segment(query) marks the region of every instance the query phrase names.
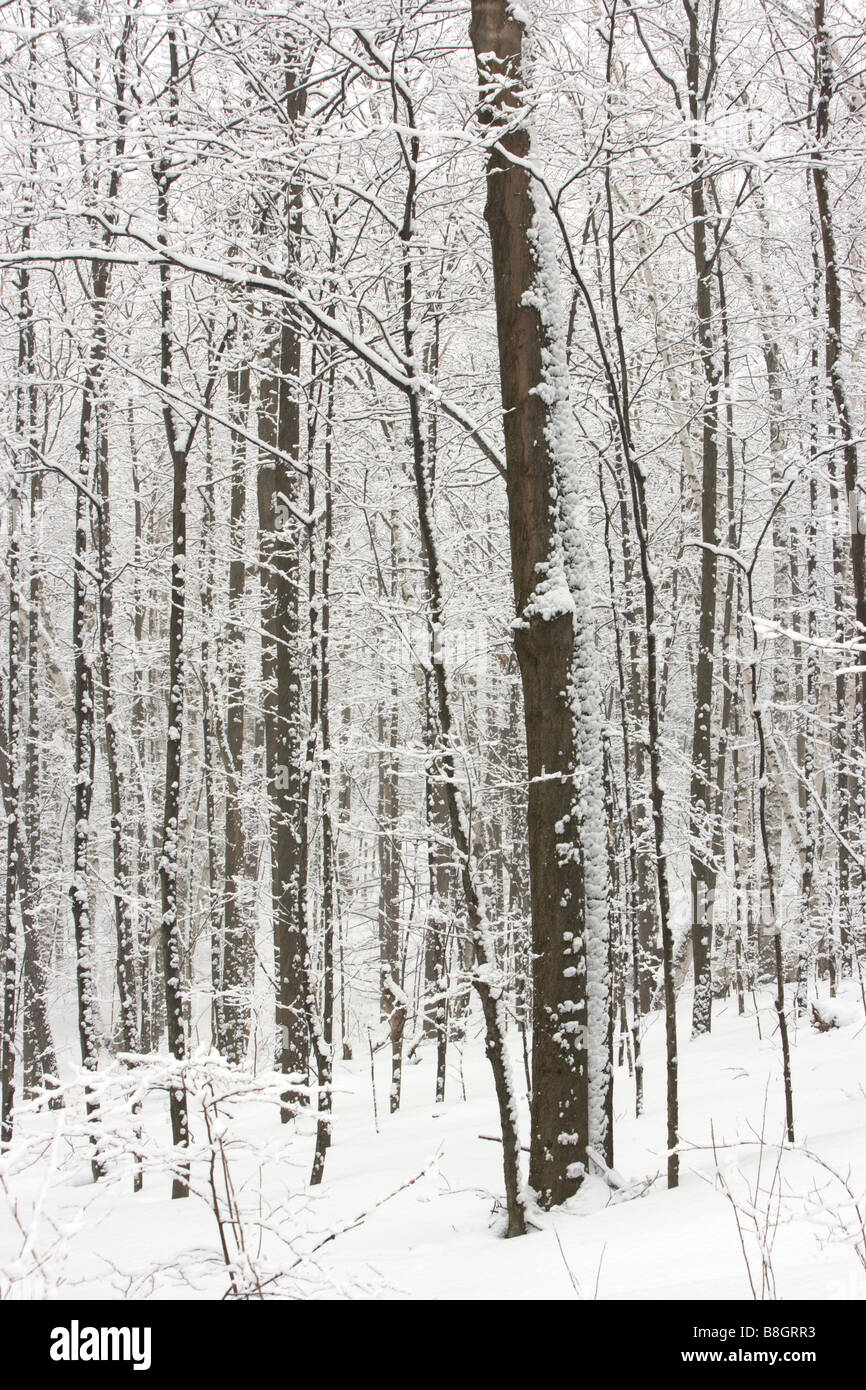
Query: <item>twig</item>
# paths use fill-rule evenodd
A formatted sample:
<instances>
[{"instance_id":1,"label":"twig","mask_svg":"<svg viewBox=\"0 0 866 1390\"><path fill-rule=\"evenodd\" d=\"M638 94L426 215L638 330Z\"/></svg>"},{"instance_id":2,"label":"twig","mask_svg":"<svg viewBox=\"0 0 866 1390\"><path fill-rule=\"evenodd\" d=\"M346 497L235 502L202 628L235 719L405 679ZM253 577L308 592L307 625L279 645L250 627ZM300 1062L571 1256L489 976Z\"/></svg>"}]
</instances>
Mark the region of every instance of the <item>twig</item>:
<instances>
[{"instance_id":1,"label":"twig","mask_svg":"<svg viewBox=\"0 0 866 1390\"><path fill-rule=\"evenodd\" d=\"M315 1253L332 1240L357 1228L374 1212L400 1193L413 1185L426 1175L437 1162L441 1154L442 1147L441 1143L434 1156L423 1169L377 1202L366 1211L361 1213L349 1224L330 1234L314 1246L311 1253Z\"/></svg>"},{"instance_id":2,"label":"twig","mask_svg":"<svg viewBox=\"0 0 866 1390\"><path fill-rule=\"evenodd\" d=\"M606 1241L600 1254L593 1295L593 1299L597 1301L598 1293L598 1289L602 1265L606 1249Z\"/></svg>"},{"instance_id":3,"label":"twig","mask_svg":"<svg viewBox=\"0 0 866 1390\"><path fill-rule=\"evenodd\" d=\"M371 1032L368 1027L368 1039L370 1054L371 1084L372 1088L373 1109L375 1131L378 1135L379 1129L375 1077L375 1067L374 1050Z\"/></svg>"},{"instance_id":4,"label":"twig","mask_svg":"<svg viewBox=\"0 0 866 1390\"><path fill-rule=\"evenodd\" d=\"M565 1255L559 1235L558 1231L554 1228L554 1234L560 1253L562 1259L566 1269L576 1297L580 1299L580 1289L579 1284Z\"/></svg>"},{"instance_id":5,"label":"twig","mask_svg":"<svg viewBox=\"0 0 866 1390\"><path fill-rule=\"evenodd\" d=\"M502 1144L502 1140L501 1136L482 1134L476 1136L480 1139ZM530 1149L528 1145L521 1145L521 1152L530 1152Z\"/></svg>"}]
</instances>

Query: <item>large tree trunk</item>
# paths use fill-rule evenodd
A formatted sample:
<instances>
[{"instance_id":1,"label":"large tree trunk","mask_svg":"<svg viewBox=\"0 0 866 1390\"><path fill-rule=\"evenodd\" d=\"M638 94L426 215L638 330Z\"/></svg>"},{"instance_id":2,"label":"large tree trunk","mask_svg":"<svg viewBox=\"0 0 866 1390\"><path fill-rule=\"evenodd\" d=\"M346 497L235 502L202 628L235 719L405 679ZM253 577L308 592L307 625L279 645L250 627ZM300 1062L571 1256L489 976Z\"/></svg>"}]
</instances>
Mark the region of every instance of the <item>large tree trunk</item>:
<instances>
[{"instance_id":1,"label":"large tree trunk","mask_svg":"<svg viewBox=\"0 0 866 1390\"><path fill-rule=\"evenodd\" d=\"M825 368L831 391L842 448L845 487L850 519L851 562L854 585L855 610L861 641L866 633L866 517L858 490L858 450L843 362L842 295L827 157L830 123L830 105L834 80L829 33L826 25L825 0L816 0L814 11L817 100L815 122L816 147L811 166L823 256L825 304L827 320L825 347ZM866 740L866 667L861 667L858 682L858 712Z\"/></svg>"},{"instance_id":2,"label":"large tree trunk","mask_svg":"<svg viewBox=\"0 0 866 1390\"><path fill-rule=\"evenodd\" d=\"M586 1172L588 1143L606 1141L607 1088L609 1084L606 915L595 859L606 863L602 814L592 826L581 814L581 793L601 794L601 752L587 666L592 665L580 573L579 536L572 516L574 480L563 466L571 432L564 353L559 369L553 288L539 270L555 273L555 258L544 245L544 229L528 170L508 157L528 162L532 152L526 120L514 121L522 101L522 26L504 0L473 0L471 34L478 64L484 124L513 122L489 156L486 213L492 248L505 439L513 585L517 614L515 642L522 676L529 779L528 828L533 947L535 957L530 1182L544 1205L560 1204L578 1189ZM598 1093L593 1117L590 1097L595 1081ZM559 376L549 381L551 359ZM605 962L598 973L599 947Z\"/></svg>"},{"instance_id":3,"label":"large tree trunk","mask_svg":"<svg viewBox=\"0 0 866 1390\"><path fill-rule=\"evenodd\" d=\"M263 453L258 475L258 500L262 601L262 666L270 824L273 916L277 983L276 1006L277 1048L280 1068L286 1075L305 1075L309 1050L309 1035L303 1005L303 944L296 917L299 865L299 827L301 784L301 683L299 637L300 529L293 510L298 494L298 473L271 453ZM301 345L295 326L285 322L272 349L274 373L263 378L260 389L258 428L261 440L295 461L299 459L300 407L297 395Z\"/></svg>"},{"instance_id":4,"label":"large tree trunk","mask_svg":"<svg viewBox=\"0 0 866 1390\"><path fill-rule=\"evenodd\" d=\"M302 735L301 730L301 667L299 633L300 572L302 536L295 505L299 494L301 415L300 384L302 342L297 323L287 316L273 331L259 388L258 432L265 449L260 452L257 487L262 618L262 663L267 783L270 826L274 947L277 984L275 1007L278 1065L285 1075L305 1075L311 1042L304 1004L304 943L297 919L300 840ZM300 264L304 193L298 178L287 185L281 210L287 280L292 281ZM282 115L289 142L306 109L306 89L299 55L288 46L282 57ZM299 1104L303 1097L288 1091L286 1100ZM284 1121L292 1114L288 1103L283 1110Z\"/></svg>"},{"instance_id":5,"label":"large tree trunk","mask_svg":"<svg viewBox=\"0 0 866 1390\"><path fill-rule=\"evenodd\" d=\"M830 106L834 84L833 64L824 0L816 0L814 11L814 52L817 99L815 113L816 146L810 168L817 210L820 245L822 253L826 323L824 368L830 388L835 421L830 433L836 434L841 445L844 487L849 523L851 568L859 641L866 635L866 517L858 487L858 446L846 379L843 355L843 298L827 157L830 129ZM840 929L844 951L852 927L852 891L855 867L847 846L856 840L856 808L863 798L862 762L856 777L851 774L852 761L847 730L847 681L843 670L836 674L836 704L833 745L838 781L838 796ZM838 643L847 639L844 596L845 566L840 541L833 535L834 598ZM862 662L856 680L856 714L866 746L866 669ZM826 455L833 513L838 514L839 487L836 460L832 451Z\"/></svg>"}]
</instances>

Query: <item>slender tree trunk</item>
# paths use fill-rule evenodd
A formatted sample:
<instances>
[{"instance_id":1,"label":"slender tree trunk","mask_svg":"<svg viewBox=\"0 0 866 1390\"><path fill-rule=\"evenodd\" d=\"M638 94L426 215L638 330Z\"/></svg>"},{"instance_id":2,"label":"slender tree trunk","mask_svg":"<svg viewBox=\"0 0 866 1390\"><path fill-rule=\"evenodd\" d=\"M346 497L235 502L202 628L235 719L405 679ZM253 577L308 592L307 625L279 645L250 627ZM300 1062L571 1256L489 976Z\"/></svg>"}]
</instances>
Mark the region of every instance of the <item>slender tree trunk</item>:
<instances>
[{"instance_id":1,"label":"slender tree trunk","mask_svg":"<svg viewBox=\"0 0 866 1390\"><path fill-rule=\"evenodd\" d=\"M315 772L323 731L323 708L322 655L327 656L327 642L322 642L317 560L313 518L317 511L312 459L315 428L312 424L308 431L307 470L307 505L310 522L308 530L308 605L310 648L310 723L301 781L297 920L303 943L302 965L305 1008L316 1070L318 1101L316 1144L310 1181L311 1186L321 1184L327 1152L331 1144L332 1080L331 1024L324 1021L320 1009L313 965L314 951L310 882L311 857L310 830Z\"/></svg>"},{"instance_id":2,"label":"slender tree trunk","mask_svg":"<svg viewBox=\"0 0 866 1390\"><path fill-rule=\"evenodd\" d=\"M16 471L10 491L8 510L9 532L8 710L7 731L5 740L7 776L4 780L4 791L8 782L5 905L3 944L3 1029L0 1041L0 1082L2 1093L0 1107L0 1142L4 1148L12 1141L15 1088L16 1040L16 996L19 942L17 911L20 869L19 864L20 817L21 813L17 759L20 724L19 624L20 606L20 489Z\"/></svg>"},{"instance_id":3,"label":"slender tree trunk","mask_svg":"<svg viewBox=\"0 0 866 1390\"><path fill-rule=\"evenodd\" d=\"M164 786L159 873L161 908L160 932L169 1051L178 1064L184 1062L188 1051L184 1023L183 932L178 899L178 874L185 683L184 625L186 606L187 469L188 449L179 441L174 410L166 397L162 411L172 470L172 556L169 622L168 715L165 751ZM170 266L160 263L160 386L171 389L173 365L173 302ZM174 1148L181 1152L190 1144L186 1090L178 1083L170 1089L170 1116ZM163 241L168 220L168 194L172 177L164 160L154 171L157 190L157 216ZM171 30L169 40L171 79L169 94L171 123L176 119L178 56L176 34ZM172 1198L188 1197L188 1164L180 1160L172 1182Z\"/></svg>"},{"instance_id":4,"label":"slender tree trunk","mask_svg":"<svg viewBox=\"0 0 866 1390\"><path fill-rule=\"evenodd\" d=\"M40 611L43 603L41 558L36 550L42 498L42 476L34 469L30 486L30 577L28 599L27 649L27 673L28 715L25 748L24 817L29 868L25 891L19 863L22 921L25 939L23 1047L23 1077L25 1090L34 1090L42 1084L44 1077L57 1077L56 1058L47 1014L46 983L42 960L40 912L41 896L40 872L42 856L41 808L41 717L42 709L39 660L39 635ZM31 428L35 432L37 407L36 392L32 386L29 392Z\"/></svg>"},{"instance_id":5,"label":"slender tree trunk","mask_svg":"<svg viewBox=\"0 0 866 1390\"><path fill-rule=\"evenodd\" d=\"M97 558L97 581L103 724L110 797L113 868L113 891L117 945L116 974L120 1012L122 1047L127 1054L137 1052L139 1043L137 957L132 898L132 872L125 820L126 785L121 766L118 738L118 714L115 696L113 672L114 628L107 429L103 426L99 432L96 475L100 506L96 518Z\"/></svg>"},{"instance_id":6,"label":"slender tree trunk","mask_svg":"<svg viewBox=\"0 0 866 1390\"><path fill-rule=\"evenodd\" d=\"M643 1109L643 1063L641 1051L641 1024L643 1013L643 988L646 977L644 943L641 931L642 914L633 901L634 893L641 894L647 886L638 869L637 837L633 807L631 754L633 745L639 743L639 736L635 736L628 706L622 636L615 598L615 579L612 543L610 539L611 513L607 503L600 469L599 489L605 511L605 542L608 558L609 583L613 615L623 753L623 779L625 803L625 826L630 883L634 890L625 896L633 900L625 905L630 921L630 929L633 985L632 990L632 1048L635 1078L635 1113L639 1118ZM623 504L620 508L624 536L628 522ZM639 795L642 782L634 773ZM647 1006L651 996L648 989Z\"/></svg>"},{"instance_id":7,"label":"slender tree trunk","mask_svg":"<svg viewBox=\"0 0 866 1390\"><path fill-rule=\"evenodd\" d=\"M785 1001L784 961L781 928L777 910L776 871L772 856L769 822L767 813L769 777L767 759L767 741L758 686L758 646L753 589L754 561L746 574L747 597L753 637L753 643L750 663L749 688L751 710L758 738L758 810L760 835L767 875L769 920L768 924L773 937L776 992L775 1005L781 1045L787 1140L792 1145L795 1141L790 1050Z\"/></svg>"},{"instance_id":8,"label":"slender tree trunk","mask_svg":"<svg viewBox=\"0 0 866 1390\"><path fill-rule=\"evenodd\" d=\"M8 714L5 744L7 807L5 910L3 938L3 1015L0 1039L0 1140L4 1147L12 1141L17 1035L17 979L19 950L18 905L20 873L19 845L23 839L24 804L21 794L19 763L22 683L20 629L22 598L21 552L22 494L19 457L14 457L7 509L8 529L9 616L8 621ZM34 336L29 272L25 267L18 272L18 382L15 394L15 432L25 465L32 463ZM31 229L25 225L22 238L24 249L29 248Z\"/></svg>"},{"instance_id":9,"label":"slender tree trunk","mask_svg":"<svg viewBox=\"0 0 866 1390\"><path fill-rule=\"evenodd\" d=\"M697 1035L711 1031L713 908L715 881L712 818L713 807L711 730L714 694L714 665L717 565L717 509L720 370L713 319L712 262L708 240L708 215L704 149L696 134L690 139L691 203L699 349L706 393L702 412L701 555L700 609L692 749L692 772L690 794L692 933L694 974L693 1033ZM699 0L683 0L690 25L687 59L688 106L694 132L705 114L709 88L702 68L698 18Z\"/></svg>"},{"instance_id":10,"label":"slender tree trunk","mask_svg":"<svg viewBox=\"0 0 866 1390\"><path fill-rule=\"evenodd\" d=\"M378 780L377 837L379 860L379 899L378 912L379 934L380 1008L382 1019L388 1024L392 1063L390 1109L392 1113L399 1109L401 1093L403 1041L407 1014L401 967L402 959L400 848L398 833L399 811L399 687L397 670L393 666L389 674L390 692L380 705L378 719L379 750L378 755ZM395 603L398 589L397 554L395 539L395 521L392 516L390 532L391 571L390 578L390 602Z\"/></svg>"},{"instance_id":11,"label":"slender tree trunk","mask_svg":"<svg viewBox=\"0 0 866 1390\"><path fill-rule=\"evenodd\" d=\"M139 976L141 984L141 1051L146 1052L158 1050L159 1027L154 1006L161 996L160 982L151 966L151 903L155 879L150 828L149 801L151 746L145 634L149 619L152 625L154 618L153 606L147 602L150 595L142 580L146 549L144 508L133 410L130 402L128 417L129 439L132 460L134 547L134 648L135 656L131 721L131 735L135 758L136 776L135 780L137 908L137 935L139 950Z\"/></svg>"},{"instance_id":12,"label":"slender tree trunk","mask_svg":"<svg viewBox=\"0 0 866 1390\"><path fill-rule=\"evenodd\" d=\"M73 872L69 889L75 932L78 994L78 1022L82 1064L86 1071L95 1072L98 1066L99 1044L98 1008L94 972L93 928L88 880L88 854L95 759L95 729L94 682L86 648L87 595L86 584L90 501L93 476L94 435L99 421L93 405L104 355L104 334L100 304L104 302L104 283L100 284L97 265L94 274L94 297L97 314L91 363L83 389L78 442L79 462L76 492L72 628L75 722ZM94 1181L105 1174L98 1150L99 1105L86 1088L86 1109L93 1147L91 1165Z\"/></svg>"},{"instance_id":13,"label":"slender tree trunk","mask_svg":"<svg viewBox=\"0 0 866 1390\"><path fill-rule=\"evenodd\" d=\"M330 724L331 675L330 666L330 582L333 541L333 429L336 371L332 362L328 374L324 460L324 520L321 563L321 602L319 612L319 703L322 823L322 917L323 983L322 1024L324 1042L333 1057L335 996L335 965L334 928L337 905L336 892L337 872L333 818L332 750Z\"/></svg>"},{"instance_id":14,"label":"slender tree trunk","mask_svg":"<svg viewBox=\"0 0 866 1390\"><path fill-rule=\"evenodd\" d=\"M429 896L424 942L424 988L423 1031L437 1041L436 1104L444 1102L447 1060L449 1001L448 992L448 945L452 929L454 885L450 849L450 833L446 800L436 772L436 750L439 735L431 673L425 671L425 740L428 756L425 768L425 799Z\"/></svg>"},{"instance_id":15,"label":"slender tree trunk","mask_svg":"<svg viewBox=\"0 0 866 1390\"><path fill-rule=\"evenodd\" d=\"M228 665L225 731L227 751L225 822L225 892L222 981L225 1039L229 1060L241 1065L248 1049L254 961L253 920L249 907L246 877L246 851L242 796L244 768L245 648L244 600L246 577L245 546L246 468L246 446L240 436L232 437L232 469L230 515L230 551L228 613L226 644ZM228 372L229 405L231 418L245 428L250 396L250 376L248 366Z\"/></svg>"},{"instance_id":16,"label":"slender tree trunk","mask_svg":"<svg viewBox=\"0 0 866 1390\"><path fill-rule=\"evenodd\" d=\"M440 737L439 766L448 806L451 831L459 863L469 928L477 964L472 980L480 999L485 1025L485 1049L493 1072L501 1123L509 1237L525 1234L525 1214L520 1182L516 1100L507 1051L505 1019L502 1004L503 985L498 976L479 878L469 834L468 821L457 784L454 754L454 732L442 644L444 612L441 575L433 530L429 478L425 467L423 435L417 393L409 399L412 414L414 474L433 635L431 662L436 693Z\"/></svg>"},{"instance_id":17,"label":"slender tree trunk","mask_svg":"<svg viewBox=\"0 0 866 1390\"><path fill-rule=\"evenodd\" d=\"M203 765L208 856L208 914L210 933L210 969L212 1000L211 1019L212 1043L220 1055L228 1056L224 1000L224 962L223 865L219 849L219 833L217 825L217 785L216 772L219 737L215 727L219 714L212 669L213 598L216 584L215 571L216 565L214 532L215 516L212 422L204 422L206 460L204 485L202 489L203 509L201 536L201 565L204 578L200 589L203 627L201 644Z\"/></svg>"},{"instance_id":18,"label":"slender tree trunk","mask_svg":"<svg viewBox=\"0 0 866 1390\"><path fill-rule=\"evenodd\" d=\"M714 897L717 885L719 868L724 866L725 852L725 803L728 761L731 754L732 728L736 691L731 658L731 644L733 640L737 579L735 567L729 564L725 587L721 641L721 699L712 822L712 847L709 868L709 880ZM729 327L725 283L720 248L716 247L716 270L719 292L723 373L725 389L725 445L727 524L726 545L731 552L737 548L735 493L734 415L731 394L731 369Z\"/></svg>"},{"instance_id":19,"label":"slender tree trunk","mask_svg":"<svg viewBox=\"0 0 866 1390\"><path fill-rule=\"evenodd\" d=\"M22 838L20 816L17 820L18 836L16 871L24 944L25 977L30 983L30 993L25 998L25 1007L33 1012L31 1022L34 1044L34 1059L38 1070L33 1084L56 1085L58 1080L57 1061L47 1009L47 983L40 928L37 912L38 895L27 841ZM12 775L7 728L8 699L4 681L0 676L0 787L7 821L16 803ZM62 1098L58 1096L51 1106L62 1106ZM14 1069L11 1078L14 1099Z\"/></svg>"}]
</instances>

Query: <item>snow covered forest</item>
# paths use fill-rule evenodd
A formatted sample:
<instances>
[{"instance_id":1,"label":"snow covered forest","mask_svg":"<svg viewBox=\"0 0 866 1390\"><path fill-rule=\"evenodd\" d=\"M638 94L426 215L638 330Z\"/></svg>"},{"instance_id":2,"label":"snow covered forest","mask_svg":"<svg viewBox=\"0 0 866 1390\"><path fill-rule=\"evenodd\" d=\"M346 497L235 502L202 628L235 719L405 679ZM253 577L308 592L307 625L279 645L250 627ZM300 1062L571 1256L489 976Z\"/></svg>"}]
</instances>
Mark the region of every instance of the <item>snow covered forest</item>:
<instances>
[{"instance_id":1,"label":"snow covered forest","mask_svg":"<svg viewBox=\"0 0 866 1390\"><path fill-rule=\"evenodd\" d=\"M0 1298L178 1298L862 1298L866 1292L866 459L866 13L854 0L8 0L0 5L0 371L2 375L0 757L4 821L0 1156Z\"/></svg>"}]
</instances>

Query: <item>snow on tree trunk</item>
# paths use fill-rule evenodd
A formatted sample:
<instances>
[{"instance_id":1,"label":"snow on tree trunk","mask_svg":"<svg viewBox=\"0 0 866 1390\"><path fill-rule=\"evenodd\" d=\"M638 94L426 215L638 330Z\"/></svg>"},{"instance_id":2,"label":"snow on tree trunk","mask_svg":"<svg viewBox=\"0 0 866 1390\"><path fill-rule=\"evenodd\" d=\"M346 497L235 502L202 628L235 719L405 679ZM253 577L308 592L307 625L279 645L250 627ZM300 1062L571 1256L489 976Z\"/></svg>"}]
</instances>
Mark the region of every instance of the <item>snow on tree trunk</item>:
<instances>
[{"instance_id":1,"label":"snow on tree trunk","mask_svg":"<svg viewBox=\"0 0 866 1390\"><path fill-rule=\"evenodd\" d=\"M607 846L603 788L602 704L595 649L591 601L581 513L581 465L577 451L570 398L555 233L546 195L535 180L529 186L534 210L529 236L538 268L535 284L523 303L535 302L541 327L543 378L536 390L548 409L545 431L557 503L556 531L564 577L571 598L574 636L569 693L572 712L577 763L574 772L574 809L562 852L581 860L583 886L582 913L586 963L589 1145L602 1152L608 1147L608 1099L610 1087L610 989Z\"/></svg>"},{"instance_id":2,"label":"snow on tree trunk","mask_svg":"<svg viewBox=\"0 0 866 1390\"><path fill-rule=\"evenodd\" d=\"M606 856L599 702L580 521L579 466L575 445L559 306L556 248L549 216L527 166L532 154L523 65L524 18L502 0L474 0L471 31L479 72L482 124L504 127L489 156L486 218L491 236L505 436L513 585L516 605L515 642L522 675L529 772L529 849L534 959L533 1079L530 1181L543 1204L554 1205L574 1194L586 1173L588 1143L608 1147L607 1123L609 982Z\"/></svg>"}]
</instances>

